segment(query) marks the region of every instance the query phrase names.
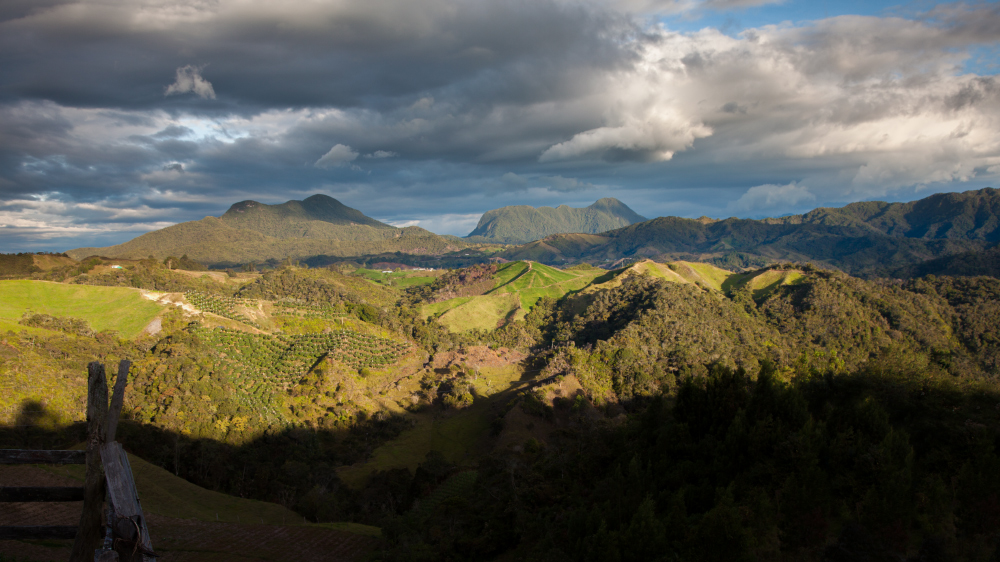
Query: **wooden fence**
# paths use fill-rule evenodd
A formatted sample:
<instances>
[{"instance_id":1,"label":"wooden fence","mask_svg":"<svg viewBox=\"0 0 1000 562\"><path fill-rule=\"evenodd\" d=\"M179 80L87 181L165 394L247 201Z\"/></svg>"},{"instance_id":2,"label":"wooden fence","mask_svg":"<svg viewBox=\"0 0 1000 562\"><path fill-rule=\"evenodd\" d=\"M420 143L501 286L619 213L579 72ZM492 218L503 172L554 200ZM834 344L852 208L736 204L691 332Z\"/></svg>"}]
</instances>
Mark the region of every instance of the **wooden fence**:
<instances>
[{"instance_id":1,"label":"wooden fence","mask_svg":"<svg viewBox=\"0 0 1000 562\"><path fill-rule=\"evenodd\" d=\"M0 540L45 539L74 539L70 562L106 562L117 561L151 562L155 558L127 456L115 438L131 362L124 360L120 362L110 406L108 400L108 387L104 366L96 361L88 365L87 438L86 451L64 450L60 451L30 450L0 450L0 464L86 464L86 474L84 487L0 487L0 502L59 502L82 501L83 505L79 526L0 526ZM106 512L102 509L106 496L108 501Z\"/></svg>"}]
</instances>

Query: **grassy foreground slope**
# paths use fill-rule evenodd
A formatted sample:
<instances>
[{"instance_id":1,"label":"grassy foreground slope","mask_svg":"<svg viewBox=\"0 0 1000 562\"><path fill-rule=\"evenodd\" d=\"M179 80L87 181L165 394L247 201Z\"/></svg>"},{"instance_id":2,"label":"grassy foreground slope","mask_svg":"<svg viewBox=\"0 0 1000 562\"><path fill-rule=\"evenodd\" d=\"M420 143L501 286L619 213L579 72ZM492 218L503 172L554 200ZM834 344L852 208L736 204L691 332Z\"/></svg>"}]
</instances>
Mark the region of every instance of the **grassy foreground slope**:
<instances>
[{"instance_id":1,"label":"grassy foreground slope","mask_svg":"<svg viewBox=\"0 0 1000 562\"><path fill-rule=\"evenodd\" d=\"M40 281L10 280L0 282L0 330L16 330L23 329L17 323L24 313L28 311L62 317L74 317L86 320L94 331L117 330L124 338L136 337L165 307L142 297L139 290L115 287L98 287L82 285L71 285Z\"/></svg>"}]
</instances>

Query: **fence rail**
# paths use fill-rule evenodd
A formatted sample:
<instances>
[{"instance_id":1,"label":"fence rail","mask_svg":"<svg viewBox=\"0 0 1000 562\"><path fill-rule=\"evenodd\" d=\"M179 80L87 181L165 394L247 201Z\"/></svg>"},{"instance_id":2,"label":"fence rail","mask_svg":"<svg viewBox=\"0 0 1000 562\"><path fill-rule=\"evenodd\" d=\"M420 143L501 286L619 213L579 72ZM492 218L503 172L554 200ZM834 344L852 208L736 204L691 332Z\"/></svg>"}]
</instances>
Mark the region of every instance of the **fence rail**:
<instances>
[{"instance_id":1,"label":"fence rail","mask_svg":"<svg viewBox=\"0 0 1000 562\"><path fill-rule=\"evenodd\" d=\"M31 450L9 449L0 449L0 464L85 464L86 460L86 451L68 450Z\"/></svg>"}]
</instances>

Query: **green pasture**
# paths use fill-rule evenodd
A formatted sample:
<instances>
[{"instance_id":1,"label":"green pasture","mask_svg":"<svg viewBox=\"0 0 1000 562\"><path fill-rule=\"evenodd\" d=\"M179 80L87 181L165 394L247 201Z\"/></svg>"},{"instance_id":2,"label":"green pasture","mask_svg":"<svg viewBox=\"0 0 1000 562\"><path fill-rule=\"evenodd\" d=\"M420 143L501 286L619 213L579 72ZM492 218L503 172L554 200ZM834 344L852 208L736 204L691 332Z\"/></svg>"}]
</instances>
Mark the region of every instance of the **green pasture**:
<instances>
[{"instance_id":1,"label":"green pasture","mask_svg":"<svg viewBox=\"0 0 1000 562\"><path fill-rule=\"evenodd\" d=\"M456 306L446 311L437 318L439 322L453 332L469 331L474 329L491 330L495 329L500 321L513 312L520 311L520 300L515 294L498 294L473 297L469 301Z\"/></svg>"},{"instance_id":2,"label":"green pasture","mask_svg":"<svg viewBox=\"0 0 1000 562\"><path fill-rule=\"evenodd\" d=\"M52 316L80 318L86 320L94 331L117 330L122 337L131 338L139 334L146 325L163 310L163 306L142 297L137 289L64 284L40 281L12 280L0 282L0 329L23 329L17 323L26 311L48 314Z\"/></svg>"},{"instance_id":3,"label":"green pasture","mask_svg":"<svg viewBox=\"0 0 1000 562\"><path fill-rule=\"evenodd\" d=\"M793 285L799 283L804 277L801 272L785 270L786 271L770 270L762 273L754 277L750 280L750 286L753 296L757 300L764 299L780 286L785 285Z\"/></svg>"},{"instance_id":4,"label":"green pasture","mask_svg":"<svg viewBox=\"0 0 1000 562\"><path fill-rule=\"evenodd\" d=\"M436 317L452 309L469 302L475 297L468 296L470 297L459 297L435 303L424 305L422 309L424 317Z\"/></svg>"},{"instance_id":5,"label":"green pasture","mask_svg":"<svg viewBox=\"0 0 1000 562\"><path fill-rule=\"evenodd\" d=\"M562 270L535 262L521 261L503 264L494 275L494 288L485 295L458 298L423 306L424 317L435 317L451 331L456 332L478 329L492 330L505 318L513 312L517 318L523 317L542 297L560 298L571 292L578 291L592 283L594 279L607 272L597 268L578 268Z\"/></svg>"},{"instance_id":6,"label":"green pasture","mask_svg":"<svg viewBox=\"0 0 1000 562\"><path fill-rule=\"evenodd\" d=\"M508 294L515 293L519 296L522 310L529 311L538 300L544 297L560 298L568 293L581 290L605 272L599 269L582 269L562 270L535 262L516 262L517 267L511 267L498 274L496 287L488 294Z\"/></svg>"},{"instance_id":7,"label":"green pasture","mask_svg":"<svg viewBox=\"0 0 1000 562\"><path fill-rule=\"evenodd\" d=\"M723 285L729 277L733 275L733 272L722 269L706 263L692 262L675 262L678 264L682 264L694 271L703 283L717 290L722 291Z\"/></svg>"}]
</instances>

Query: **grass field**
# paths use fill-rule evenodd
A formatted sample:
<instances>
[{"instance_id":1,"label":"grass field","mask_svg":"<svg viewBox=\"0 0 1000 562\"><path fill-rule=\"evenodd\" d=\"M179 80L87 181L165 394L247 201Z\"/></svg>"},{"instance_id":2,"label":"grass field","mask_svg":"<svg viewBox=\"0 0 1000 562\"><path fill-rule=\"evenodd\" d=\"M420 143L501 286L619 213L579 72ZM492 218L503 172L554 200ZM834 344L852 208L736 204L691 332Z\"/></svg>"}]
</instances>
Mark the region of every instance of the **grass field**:
<instances>
[{"instance_id":1,"label":"grass field","mask_svg":"<svg viewBox=\"0 0 1000 562\"><path fill-rule=\"evenodd\" d=\"M16 331L24 328L16 323L27 310L62 317L74 317L86 320L94 331L116 330L125 338L135 337L164 307L142 297L138 290L126 288L73 285L39 281L12 280L0 282L0 330L12 329Z\"/></svg>"},{"instance_id":2,"label":"grass field","mask_svg":"<svg viewBox=\"0 0 1000 562\"><path fill-rule=\"evenodd\" d=\"M521 318L543 297L560 298L571 292L583 289L606 271L596 268L578 268L562 270L535 262L518 261L502 265L494 275L494 288L484 295L471 297L461 297L423 306L424 317L435 317L451 331L456 332L478 329L495 329L499 323L513 313L515 319Z\"/></svg>"},{"instance_id":3,"label":"grass field","mask_svg":"<svg viewBox=\"0 0 1000 562\"><path fill-rule=\"evenodd\" d=\"M438 317L439 322L453 332L469 331L474 329L491 330L496 328L498 323L512 313L517 314L521 309L521 302L516 294L499 294L473 297L468 301L460 304L448 310Z\"/></svg>"},{"instance_id":4,"label":"grass field","mask_svg":"<svg viewBox=\"0 0 1000 562\"><path fill-rule=\"evenodd\" d=\"M545 296L560 298L568 293L581 290L605 271L598 269L582 269L562 270L535 262L516 262L497 273L495 288L488 294L506 294L515 293L520 297L521 307L526 311L530 310L539 299Z\"/></svg>"}]
</instances>

